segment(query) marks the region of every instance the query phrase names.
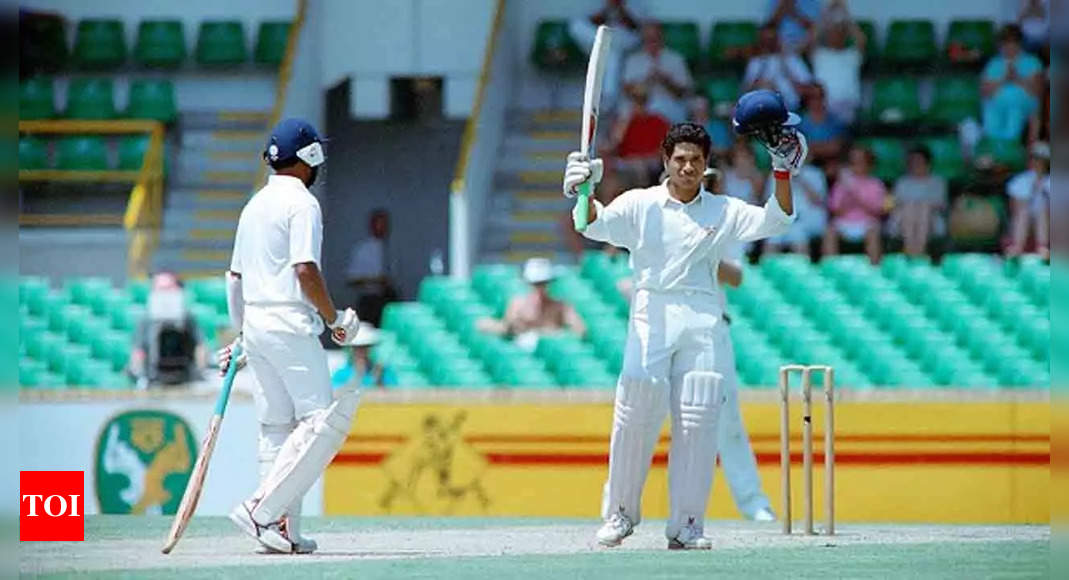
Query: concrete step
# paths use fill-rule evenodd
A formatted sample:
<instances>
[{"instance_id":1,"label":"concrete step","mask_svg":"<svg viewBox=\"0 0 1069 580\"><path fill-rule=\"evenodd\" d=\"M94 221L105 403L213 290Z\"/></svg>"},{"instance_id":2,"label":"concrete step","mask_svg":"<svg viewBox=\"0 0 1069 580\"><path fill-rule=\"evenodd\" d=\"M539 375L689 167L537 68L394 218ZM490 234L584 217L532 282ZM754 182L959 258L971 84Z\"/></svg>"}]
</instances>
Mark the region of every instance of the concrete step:
<instances>
[{"instance_id":1,"label":"concrete step","mask_svg":"<svg viewBox=\"0 0 1069 580\"><path fill-rule=\"evenodd\" d=\"M172 186L188 189L242 189L251 190L259 176L259 170L235 169L216 169L204 168L200 169L190 168L185 172L174 175Z\"/></svg>"},{"instance_id":2,"label":"concrete step","mask_svg":"<svg viewBox=\"0 0 1069 580\"><path fill-rule=\"evenodd\" d=\"M265 130L270 122L271 111L246 110L248 111L236 110L232 111L189 111L181 113L178 120L179 130L210 129L217 130L221 129L236 130Z\"/></svg>"},{"instance_id":3,"label":"concrete step","mask_svg":"<svg viewBox=\"0 0 1069 580\"><path fill-rule=\"evenodd\" d=\"M511 171L500 171L495 174L495 189L543 189L562 188L563 170L559 164L555 169L546 168L542 169Z\"/></svg>"},{"instance_id":4,"label":"concrete step","mask_svg":"<svg viewBox=\"0 0 1069 580\"><path fill-rule=\"evenodd\" d=\"M169 191L166 205L167 210L193 210L198 209L241 210L251 194L244 190L194 190L180 189Z\"/></svg>"},{"instance_id":5,"label":"concrete step","mask_svg":"<svg viewBox=\"0 0 1069 580\"><path fill-rule=\"evenodd\" d=\"M197 129L184 132L181 137L180 146L183 150L218 151L249 152L258 158L264 147L268 135L267 128L250 130L210 129Z\"/></svg>"},{"instance_id":6,"label":"concrete step","mask_svg":"<svg viewBox=\"0 0 1069 580\"><path fill-rule=\"evenodd\" d=\"M479 259L480 263L502 263L521 264L528 259L534 257L543 257L548 258L556 264L570 265L577 263L577 259L571 252L563 251L516 250L512 251L494 251L481 253Z\"/></svg>"},{"instance_id":7,"label":"concrete step","mask_svg":"<svg viewBox=\"0 0 1069 580\"><path fill-rule=\"evenodd\" d=\"M507 119L507 127L510 132L515 129L526 131L571 130L577 139L581 126L581 108L582 104L581 99L575 109L566 109L546 110L530 112L520 111L510 113Z\"/></svg>"},{"instance_id":8,"label":"concrete step","mask_svg":"<svg viewBox=\"0 0 1069 580\"><path fill-rule=\"evenodd\" d=\"M539 132L522 132L506 134L502 148L509 154L533 152L557 152L562 151L566 153L579 148L579 133L568 131L543 131Z\"/></svg>"}]
</instances>

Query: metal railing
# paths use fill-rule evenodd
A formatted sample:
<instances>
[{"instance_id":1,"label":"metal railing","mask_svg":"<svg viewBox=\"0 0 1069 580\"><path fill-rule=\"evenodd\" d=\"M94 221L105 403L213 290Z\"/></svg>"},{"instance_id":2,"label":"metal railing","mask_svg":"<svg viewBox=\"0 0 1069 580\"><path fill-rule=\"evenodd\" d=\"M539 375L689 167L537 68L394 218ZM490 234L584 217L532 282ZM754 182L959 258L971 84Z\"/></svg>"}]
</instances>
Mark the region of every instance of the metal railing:
<instances>
[{"instance_id":1,"label":"metal railing","mask_svg":"<svg viewBox=\"0 0 1069 580\"><path fill-rule=\"evenodd\" d=\"M23 169L18 172L19 182L133 183L121 222L128 235L128 274L133 278L147 275L152 254L158 242L163 210L164 166L164 126L160 122L148 120L39 120L35 121L20 121L18 126L20 135L148 134L150 139L139 170L99 170ZM97 225L116 223L111 217L98 214L48 214L20 216L20 225Z\"/></svg>"}]
</instances>

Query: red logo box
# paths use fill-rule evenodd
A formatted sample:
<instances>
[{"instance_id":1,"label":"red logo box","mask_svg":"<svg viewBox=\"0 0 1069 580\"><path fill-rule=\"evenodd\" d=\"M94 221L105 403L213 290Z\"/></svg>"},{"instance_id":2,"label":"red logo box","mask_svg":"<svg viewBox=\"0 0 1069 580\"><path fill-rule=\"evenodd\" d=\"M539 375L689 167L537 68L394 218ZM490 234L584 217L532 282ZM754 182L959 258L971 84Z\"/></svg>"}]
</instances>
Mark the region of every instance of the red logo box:
<instances>
[{"instance_id":1,"label":"red logo box","mask_svg":"<svg viewBox=\"0 0 1069 580\"><path fill-rule=\"evenodd\" d=\"M84 481L84 471L20 471L20 541L84 541L84 514L85 510Z\"/></svg>"}]
</instances>

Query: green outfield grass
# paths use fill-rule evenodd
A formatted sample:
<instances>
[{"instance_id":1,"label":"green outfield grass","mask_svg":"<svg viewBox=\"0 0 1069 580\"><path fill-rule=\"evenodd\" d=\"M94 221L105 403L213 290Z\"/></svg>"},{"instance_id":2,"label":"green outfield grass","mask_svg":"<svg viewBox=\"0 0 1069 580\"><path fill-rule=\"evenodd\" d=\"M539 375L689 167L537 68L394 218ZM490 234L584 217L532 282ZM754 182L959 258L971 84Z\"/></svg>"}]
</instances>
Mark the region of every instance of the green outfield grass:
<instances>
[{"instance_id":1,"label":"green outfield grass","mask_svg":"<svg viewBox=\"0 0 1069 580\"><path fill-rule=\"evenodd\" d=\"M1047 578L1049 526L942 526L842 525L842 533L834 537L782 537L777 526L724 521L710 524L708 532L718 543L712 552L667 552L659 522L647 522L621 549L598 549L590 540L597 522L581 520L432 518L308 518L305 532L319 540L321 551L315 556L265 556L253 554L251 543L222 518L197 518L172 556L162 556L158 551L170 523L167 517L88 516L85 543L24 543L20 565L22 575L47 577L200 578L407 578L445 580L468 578L581 578L585 580L632 578L966 578Z\"/></svg>"}]
</instances>

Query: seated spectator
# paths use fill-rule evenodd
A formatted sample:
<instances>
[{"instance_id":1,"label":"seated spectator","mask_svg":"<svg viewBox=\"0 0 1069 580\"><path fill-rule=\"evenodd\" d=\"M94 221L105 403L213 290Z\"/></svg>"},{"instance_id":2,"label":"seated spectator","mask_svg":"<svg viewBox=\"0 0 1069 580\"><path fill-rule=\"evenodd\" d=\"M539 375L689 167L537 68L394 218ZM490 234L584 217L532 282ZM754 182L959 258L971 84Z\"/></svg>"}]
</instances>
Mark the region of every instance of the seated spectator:
<instances>
[{"instance_id":1,"label":"seated spectator","mask_svg":"<svg viewBox=\"0 0 1069 580\"><path fill-rule=\"evenodd\" d=\"M843 168L829 195L828 206L831 216L831 222L824 235L823 255L835 255L839 253L840 237L852 243L863 242L866 253L873 264L877 264L882 256L881 223L887 201L886 187L881 180L870 174L875 160L874 156L869 149L856 145L850 150L847 167Z\"/></svg>"},{"instance_id":2,"label":"seated spectator","mask_svg":"<svg viewBox=\"0 0 1069 580\"><path fill-rule=\"evenodd\" d=\"M380 338L379 331L369 323L361 322L355 335L348 340L349 356L341 367L332 374L332 384L335 389L349 386L358 387L372 386L377 387L394 386L398 384L396 376L390 368L371 361L370 354L371 348L379 343Z\"/></svg>"},{"instance_id":3,"label":"seated spectator","mask_svg":"<svg viewBox=\"0 0 1069 580\"><path fill-rule=\"evenodd\" d=\"M1018 15L1017 23L1022 33L1022 42L1025 49L1035 54L1042 56L1049 52L1049 42L1050 26L1047 0L1022 0L1021 9Z\"/></svg>"},{"instance_id":4,"label":"seated spectator","mask_svg":"<svg viewBox=\"0 0 1069 580\"><path fill-rule=\"evenodd\" d=\"M718 156L727 155L734 142L734 137L727 118L711 115L709 100L703 96L693 98L691 106L691 121L703 126L710 136L712 144L712 152Z\"/></svg>"},{"instance_id":5,"label":"seated spectator","mask_svg":"<svg viewBox=\"0 0 1069 580\"><path fill-rule=\"evenodd\" d=\"M389 215L385 209L377 209L372 212L369 222L369 236L355 245L352 250L347 271L347 282L357 292L356 303L360 317L374 325L380 324L382 311L387 303L396 300L397 294L389 275L389 261L387 255L387 246L389 230Z\"/></svg>"},{"instance_id":6,"label":"seated spectator","mask_svg":"<svg viewBox=\"0 0 1069 580\"><path fill-rule=\"evenodd\" d=\"M760 29L756 54L748 60L743 79L743 92L763 88L779 91L789 109L796 110L800 102L800 96L812 81L812 76L807 65L798 54L781 49L775 26L768 23Z\"/></svg>"},{"instance_id":7,"label":"seated spectator","mask_svg":"<svg viewBox=\"0 0 1069 580\"><path fill-rule=\"evenodd\" d=\"M503 320L483 319L479 321L478 326L481 331L512 337L518 346L528 351L534 351L541 335L560 332L566 329L580 336L585 335L586 329L584 323L573 307L550 296L548 286L555 276L552 263L547 258L531 258L524 264L524 279L533 286L531 293L514 297L507 306Z\"/></svg>"},{"instance_id":8,"label":"seated spectator","mask_svg":"<svg viewBox=\"0 0 1069 580\"><path fill-rule=\"evenodd\" d=\"M863 63L867 39L865 34L847 12L845 5L840 3L838 11L834 1L822 18L818 34L818 41L810 50L809 57L812 64L815 81L823 85L825 101L831 114L844 124L851 124L854 120L861 101L861 68ZM852 38L854 42L852 46L846 41Z\"/></svg>"},{"instance_id":9,"label":"seated spectator","mask_svg":"<svg viewBox=\"0 0 1069 580\"><path fill-rule=\"evenodd\" d=\"M638 187L647 187L654 183L663 166L661 158L661 143L671 124L660 114L648 109L648 93L645 85L634 85L628 91L629 106L622 108L611 129L608 141L602 152L609 161L605 178L609 179L608 189L621 191ZM603 182L602 188L607 188Z\"/></svg>"},{"instance_id":10,"label":"seated spectator","mask_svg":"<svg viewBox=\"0 0 1069 580\"><path fill-rule=\"evenodd\" d=\"M623 82L626 90L630 90L636 85L645 85L649 96L649 109L662 115L672 123L684 122L688 112L685 98L693 90L693 80L684 58L678 53L664 45L660 23L648 22L642 26L642 48L628 56L624 63L623 74Z\"/></svg>"},{"instance_id":11,"label":"seated spectator","mask_svg":"<svg viewBox=\"0 0 1069 580\"><path fill-rule=\"evenodd\" d=\"M981 92L983 96L982 120L984 133L992 138L1008 140L1019 139L1029 119L1039 106L1038 96L1042 86L1043 66L1039 59L1023 50L1021 46L1022 32L1016 24L1005 25L1000 34L999 54L990 59L982 73Z\"/></svg>"},{"instance_id":12,"label":"seated spectator","mask_svg":"<svg viewBox=\"0 0 1069 580\"><path fill-rule=\"evenodd\" d=\"M907 174L898 179L893 188L894 209L890 226L894 233L901 235L903 242L903 250L906 255L920 256L926 253L929 236L933 234L939 235L945 232L945 222L943 215L948 203L947 184L944 178L931 174L931 153L925 146L917 146L909 151L907 162Z\"/></svg>"},{"instance_id":13,"label":"seated spectator","mask_svg":"<svg viewBox=\"0 0 1069 580\"><path fill-rule=\"evenodd\" d=\"M786 51L798 53L803 52L810 38L810 32L821 12L821 0L769 0L769 16L767 20L775 29L780 43Z\"/></svg>"},{"instance_id":14,"label":"seated spectator","mask_svg":"<svg viewBox=\"0 0 1069 580\"><path fill-rule=\"evenodd\" d=\"M198 379L206 361L204 339L192 314L187 307L181 282L172 272L160 272L153 277L144 319L140 321L134 336L134 343L127 370L142 389L152 385L173 385L185 383Z\"/></svg>"},{"instance_id":15,"label":"seated spectator","mask_svg":"<svg viewBox=\"0 0 1069 580\"><path fill-rule=\"evenodd\" d=\"M786 248L795 253L809 255L811 241L820 238L827 228L827 216L826 201L828 190L826 177L822 170L808 163L800 169L799 173L791 178L792 184L793 202L797 218L786 233L771 238L765 241L763 253L777 253ZM774 179L766 179L765 200L774 195Z\"/></svg>"},{"instance_id":16,"label":"seated spectator","mask_svg":"<svg viewBox=\"0 0 1069 580\"><path fill-rule=\"evenodd\" d=\"M826 105L824 89L819 84L813 86L813 90L805 97L806 108L802 116L802 120L798 128L806 137L809 147L809 161L824 168L830 173L834 173L836 164L842 155L845 141L849 135L846 126L835 117L830 115ZM824 167L830 163L833 167Z\"/></svg>"},{"instance_id":17,"label":"seated spectator","mask_svg":"<svg viewBox=\"0 0 1069 580\"><path fill-rule=\"evenodd\" d=\"M579 17L569 21L569 34L576 43L588 53L592 50L598 25L606 25L612 28L613 33L603 74L601 104L603 110L609 111L615 108L619 95L621 64L626 54L638 46L640 41L639 31L642 14L636 9L634 0L630 4L625 0L605 0L600 10L588 17Z\"/></svg>"},{"instance_id":18,"label":"seated spectator","mask_svg":"<svg viewBox=\"0 0 1069 580\"><path fill-rule=\"evenodd\" d=\"M1044 142L1034 142L1030 149L1029 168L1011 179L1007 184L1006 191L1011 201L1011 215L1010 238L1006 251L1007 256L1016 256L1025 252L1030 233L1034 230L1035 251L1045 258L1049 257L1050 238L1049 233L1049 212L1051 196L1050 160L1051 152L1049 145Z\"/></svg>"},{"instance_id":19,"label":"seated spectator","mask_svg":"<svg viewBox=\"0 0 1069 580\"><path fill-rule=\"evenodd\" d=\"M755 204L761 203L760 195L763 190L765 179L764 173L757 167L754 153L747 142L743 140L735 141L730 153L730 164L722 170L721 187L724 194Z\"/></svg>"}]
</instances>

